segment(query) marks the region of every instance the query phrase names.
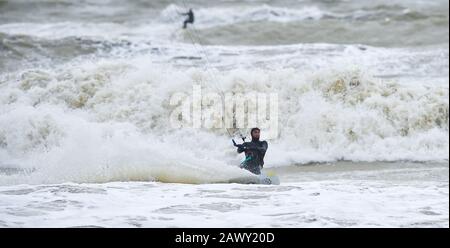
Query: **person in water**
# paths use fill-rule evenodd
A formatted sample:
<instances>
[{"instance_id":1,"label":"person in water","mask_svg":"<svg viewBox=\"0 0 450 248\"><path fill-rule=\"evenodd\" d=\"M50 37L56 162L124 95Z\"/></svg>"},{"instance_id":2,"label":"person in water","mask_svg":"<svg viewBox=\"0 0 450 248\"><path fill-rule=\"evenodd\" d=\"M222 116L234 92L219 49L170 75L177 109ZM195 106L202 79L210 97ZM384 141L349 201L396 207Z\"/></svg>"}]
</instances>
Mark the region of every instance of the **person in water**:
<instances>
[{"instance_id":1,"label":"person in water","mask_svg":"<svg viewBox=\"0 0 450 248\"><path fill-rule=\"evenodd\" d=\"M186 29L187 28L187 24L193 24L194 22L194 14L192 9L188 9L190 10L186 13L182 13L181 15L184 15L188 17L184 22L183 27L183 29Z\"/></svg>"},{"instance_id":2,"label":"person in water","mask_svg":"<svg viewBox=\"0 0 450 248\"><path fill-rule=\"evenodd\" d=\"M268 143L265 141L260 141L260 128L253 128L251 131L252 142L246 142L240 145L237 145L238 148L237 151L239 153L245 152L246 157L244 161L241 165L241 168L247 169L249 171L259 176L264 165L264 159L266 152L268 148Z\"/></svg>"}]
</instances>

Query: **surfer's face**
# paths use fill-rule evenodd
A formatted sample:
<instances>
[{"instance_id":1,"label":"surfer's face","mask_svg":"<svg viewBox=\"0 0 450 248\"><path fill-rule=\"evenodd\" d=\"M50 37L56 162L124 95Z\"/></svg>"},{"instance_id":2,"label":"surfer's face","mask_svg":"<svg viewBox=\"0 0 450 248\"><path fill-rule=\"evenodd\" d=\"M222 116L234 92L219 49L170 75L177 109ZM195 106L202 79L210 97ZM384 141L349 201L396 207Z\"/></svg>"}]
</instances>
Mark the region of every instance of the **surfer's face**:
<instances>
[{"instance_id":1,"label":"surfer's face","mask_svg":"<svg viewBox=\"0 0 450 248\"><path fill-rule=\"evenodd\" d=\"M260 130L254 130L251 135L252 135L252 138L255 139L259 140L260 136Z\"/></svg>"}]
</instances>

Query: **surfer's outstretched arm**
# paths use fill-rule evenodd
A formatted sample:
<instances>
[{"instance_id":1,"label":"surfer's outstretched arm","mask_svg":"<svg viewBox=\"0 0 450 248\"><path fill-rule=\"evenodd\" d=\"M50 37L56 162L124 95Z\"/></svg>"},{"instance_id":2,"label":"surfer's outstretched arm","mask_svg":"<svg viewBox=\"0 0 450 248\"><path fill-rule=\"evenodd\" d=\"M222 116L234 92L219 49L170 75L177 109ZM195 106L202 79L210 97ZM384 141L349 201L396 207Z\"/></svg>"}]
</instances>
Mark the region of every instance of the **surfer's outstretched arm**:
<instances>
[{"instance_id":1,"label":"surfer's outstretched arm","mask_svg":"<svg viewBox=\"0 0 450 248\"><path fill-rule=\"evenodd\" d=\"M239 154L245 151L245 149L243 148L238 148L237 151Z\"/></svg>"},{"instance_id":2,"label":"surfer's outstretched arm","mask_svg":"<svg viewBox=\"0 0 450 248\"><path fill-rule=\"evenodd\" d=\"M233 141L234 145L238 148L237 151L239 153L241 153L249 149L248 143L239 144L239 145L234 142L234 139Z\"/></svg>"},{"instance_id":3,"label":"surfer's outstretched arm","mask_svg":"<svg viewBox=\"0 0 450 248\"><path fill-rule=\"evenodd\" d=\"M238 147L237 152L240 153L244 152L246 149L246 148L243 144L241 145L236 146Z\"/></svg>"},{"instance_id":4,"label":"surfer's outstretched arm","mask_svg":"<svg viewBox=\"0 0 450 248\"><path fill-rule=\"evenodd\" d=\"M252 145L247 146L243 147L246 149L244 150L254 150L258 151L262 153L265 153L267 151L268 147L268 144L265 140L263 143L262 141L262 146L260 147Z\"/></svg>"}]
</instances>

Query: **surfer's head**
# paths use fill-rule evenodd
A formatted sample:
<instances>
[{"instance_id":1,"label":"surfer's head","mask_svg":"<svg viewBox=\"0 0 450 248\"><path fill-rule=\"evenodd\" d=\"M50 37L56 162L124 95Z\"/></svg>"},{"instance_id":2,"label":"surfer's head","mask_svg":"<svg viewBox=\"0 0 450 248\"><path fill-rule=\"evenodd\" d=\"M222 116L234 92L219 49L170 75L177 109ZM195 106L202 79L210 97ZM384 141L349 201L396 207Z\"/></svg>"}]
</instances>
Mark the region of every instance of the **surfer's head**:
<instances>
[{"instance_id":1,"label":"surfer's head","mask_svg":"<svg viewBox=\"0 0 450 248\"><path fill-rule=\"evenodd\" d=\"M251 129L251 134L252 140L259 140L260 138L260 129L256 127Z\"/></svg>"}]
</instances>

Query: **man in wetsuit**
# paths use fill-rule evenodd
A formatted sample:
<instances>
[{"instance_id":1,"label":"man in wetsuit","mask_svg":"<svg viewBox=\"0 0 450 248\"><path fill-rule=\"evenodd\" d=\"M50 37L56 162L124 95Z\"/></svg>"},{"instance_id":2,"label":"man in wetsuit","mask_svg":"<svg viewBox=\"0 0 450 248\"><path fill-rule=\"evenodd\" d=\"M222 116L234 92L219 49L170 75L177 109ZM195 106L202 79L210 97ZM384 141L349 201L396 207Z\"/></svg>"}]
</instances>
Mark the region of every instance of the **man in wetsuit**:
<instances>
[{"instance_id":1,"label":"man in wetsuit","mask_svg":"<svg viewBox=\"0 0 450 248\"><path fill-rule=\"evenodd\" d=\"M192 9L189 9L189 12L180 14L183 15L188 16L188 18L184 21L183 28L184 29L186 29L188 23L193 24L194 22L194 14Z\"/></svg>"},{"instance_id":2,"label":"man in wetsuit","mask_svg":"<svg viewBox=\"0 0 450 248\"><path fill-rule=\"evenodd\" d=\"M238 147L237 152L240 153L245 152L246 157L245 161L241 164L241 168L246 169L255 174L260 175L262 169L264 165L264 159L266 152L268 148L268 143L265 141L260 141L260 128L253 128L251 131L252 142L246 142L240 145L235 145Z\"/></svg>"}]
</instances>

